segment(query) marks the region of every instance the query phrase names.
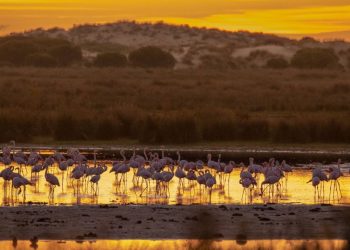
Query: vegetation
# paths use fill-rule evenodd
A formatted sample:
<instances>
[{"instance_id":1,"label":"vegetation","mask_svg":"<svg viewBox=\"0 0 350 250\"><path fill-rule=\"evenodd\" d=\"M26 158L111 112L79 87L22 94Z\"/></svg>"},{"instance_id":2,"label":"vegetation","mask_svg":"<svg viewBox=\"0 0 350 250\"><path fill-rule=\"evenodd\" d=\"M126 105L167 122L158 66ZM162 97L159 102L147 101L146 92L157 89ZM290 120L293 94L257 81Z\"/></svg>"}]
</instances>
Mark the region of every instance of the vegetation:
<instances>
[{"instance_id":1,"label":"vegetation","mask_svg":"<svg viewBox=\"0 0 350 250\"><path fill-rule=\"evenodd\" d=\"M295 55L293 57L291 63L294 67L302 69L315 69L330 68L334 68L339 67L339 59L337 55L335 53L333 49L325 48L305 48L297 51Z\"/></svg>"},{"instance_id":2,"label":"vegetation","mask_svg":"<svg viewBox=\"0 0 350 250\"><path fill-rule=\"evenodd\" d=\"M51 55L57 60L59 66L68 66L74 64L72 63L80 62L82 59L82 53L80 47L72 45L73 44L62 44L64 45L60 45L50 48L48 52Z\"/></svg>"},{"instance_id":3,"label":"vegetation","mask_svg":"<svg viewBox=\"0 0 350 250\"><path fill-rule=\"evenodd\" d=\"M52 56L46 53L35 53L28 55L26 58L26 64L29 65L37 67L53 67L57 66L57 60Z\"/></svg>"},{"instance_id":4,"label":"vegetation","mask_svg":"<svg viewBox=\"0 0 350 250\"><path fill-rule=\"evenodd\" d=\"M104 53L98 54L94 61L94 65L98 67L123 67L127 66L128 61L125 55L118 53L108 52L110 53Z\"/></svg>"},{"instance_id":5,"label":"vegetation","mask_svg":"<svg viewBox=\"0 0 350 250\"><path fill-rule=\"evenodd\" d=\"M157 47L151 46L146 46L148 47L143 47L138 49L134 51L129 54L129 59L132 65L139 67L150 68L173 68L175 65L176 61L172 54L164 51L161 49Z\"/></svg>"},{"instance_id":6,"label":"vegetation","mask_svg":"<svg viewBox=\"0 0 350 250\"><path fill-rule=\"evenodd\" d=\"M315 70L303 71L287 69L283 71L265 70L206 71L198 70L175 71L164 69L149 69L73 68L34 69L23 68L0 68L0 90L3 94L0 100L0 142L7 142L12 139L22 142L29 142L38 137L59 140L114 140L125 139L148 143L184 143L220 141L250 141L300 143L350 143L350 102L345 101L350 93L349 73L323 70Z\"/></svg>"},{"instance_id":7,"label":"vegetation","mask_svg":"<svg viewBox=\"0 0 350 250\"><path fill-rule=\"evenodd\" d=\"M74 63L82 60L82 53L80 48L65 40L59 39L40 37L11 36L10 36L0 38L0 62L5 65L22 66L35 66L42 67L63 66L69 66Z\"/></svg>"},{"instance_id":8,"label":"vegetation","mask_svg":"<svg viewBox=\"0 0 350 250\"><path fill-rule=\"evenodd\" d=\"M272 58L267 61L266 66L266 67L274 69L284 69L288 67L289 65L288 61L282 57L278 57L276 58Z\"/></svg>"}]
</instances>

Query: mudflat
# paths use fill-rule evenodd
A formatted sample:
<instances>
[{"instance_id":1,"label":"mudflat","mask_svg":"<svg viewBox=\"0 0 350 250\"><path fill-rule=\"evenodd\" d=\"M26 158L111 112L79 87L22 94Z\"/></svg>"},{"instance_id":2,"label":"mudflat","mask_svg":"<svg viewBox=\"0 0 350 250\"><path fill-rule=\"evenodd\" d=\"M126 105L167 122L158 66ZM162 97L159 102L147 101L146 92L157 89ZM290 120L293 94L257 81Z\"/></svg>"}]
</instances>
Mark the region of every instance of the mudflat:
<instances>
[{"instance_id":1,"label":"mudflat","mask_svg":"<svg viewBox=\"0 0 350 250\"><path fill-rule=\"evenodd\" d=\"M30 205L14 207L0 207L0 240L7 240L15 238L25 240L35 237L42 239L51 239L82 240L91 238L100 239L214 239L234 239L238 240L257 239L346 239L350 238L350 206L314 205L268 204L264 205L189 205L185 206L165 205L99 205L65 206Z\"/></svg>"}]
</instances>

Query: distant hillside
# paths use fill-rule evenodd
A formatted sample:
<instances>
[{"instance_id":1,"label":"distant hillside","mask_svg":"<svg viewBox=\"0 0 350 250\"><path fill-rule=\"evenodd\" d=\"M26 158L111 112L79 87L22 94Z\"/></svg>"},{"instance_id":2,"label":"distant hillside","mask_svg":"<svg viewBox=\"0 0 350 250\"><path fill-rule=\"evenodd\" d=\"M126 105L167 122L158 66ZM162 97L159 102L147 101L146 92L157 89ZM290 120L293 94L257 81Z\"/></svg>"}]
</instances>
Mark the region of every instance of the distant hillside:
<instances>
[{"instance_id":1,"label":"distant hillside","mask_svg":"<svg viewBox=\"0 0 350 250\"><path fill-rule=\"evenodd\" d=\"M323 41L327 41L336 40L333 38L337 38L337 40L344 40L348 42L350 42L350 30L344 30L346 31L329 32L325 32L313 34L311 36L316 39ZM299 39L306 35L296 34L292 34L287 36L293 39Z\"/></svg>"},{"instance_id":2,"label":"distant hillside","mask_svg":"<svg viewBox=\"0 0 350 250\"><path fill-rule=\"evenodd\" d=\"M343 65L347 67L350 48L350 43L340 41L326 42L320 42L310 38L295 40L271 34L255 33L244 31L232 32L215 29L198 28L190 27L186 25L171 25L163 23L139 23L127 21L100 25L94 24L89 24L76 26L68 30L57 28L46 30L38 29L24 33L28 36L45 36L53 38L64 38L82 47L84 58L94 58L98 53L102 52L117 51L126 54L139 47L152 45L157 46L172 53L177 61L177 68L206 66L215 67L259 67L265 65L267 60L274 57L282 57L289 61L297 50L303 47L331 47L337 52Z\"/></svg>"}]
</instances>

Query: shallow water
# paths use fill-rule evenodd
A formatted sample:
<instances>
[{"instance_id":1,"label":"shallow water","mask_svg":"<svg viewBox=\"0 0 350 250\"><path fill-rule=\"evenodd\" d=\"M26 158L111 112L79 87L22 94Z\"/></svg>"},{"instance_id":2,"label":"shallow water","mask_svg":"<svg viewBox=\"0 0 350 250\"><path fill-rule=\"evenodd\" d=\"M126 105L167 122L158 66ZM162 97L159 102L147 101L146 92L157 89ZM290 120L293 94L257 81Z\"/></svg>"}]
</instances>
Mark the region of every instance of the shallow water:
<instances>
[{"instance_id":1,"label":"shallow water","mask_svg":"<svg viewBox=\"0 0 350 250\"><path fill-rule=\"evenodd\" d=\"M43 240L33 244L29 241L18 241L14 247L13 241L0 241L0 249L7 250L18 249L25 250L29 249L52 250L64 250L68 249L73 250L85 250L100 249L109 250L113 249L124 250L133 250L146 249L155 250L166 249L171 250L190 249L194 250L199 249L205 250L210 249L226 250L231 249L245 249L249 250L258 249L264 250L265 249L274 250L283 249L287 250L292 249L301 249L306 250L317 249L338 250L347 248L348 244L346 240L247 240L249 241L241 240L236 241L230 240L218 241L202 240L136 240L109 240L87 241L78 242L74 241L56 241L52 240L48 241Z\"/></svg>"},{"instance_id":2,"label":"shallow water","mask_svg":"<svg viewBox=\"0 0 350 250\"><path fill-rule=\"evenodd\" d=\"M127 175L127 183L119 185L115 185L115 174L109 173L110 165L108 165L109 170L102 174L99 184L99 193L95 195L88 180L84 182L73 181L68 177L66 172L62 173L57 167L51 167L50 171L56 175L60 181L61 186L55 188L53 198L49 198L49 187L45 180L43 170L38 177L31 180L35 185L26 187L26 196L23 198L23 192L17 196L15 191L11 196L11 187L1 179L0 184L2 188L0 196L3 205L17 205L25 203L47 203L52 205L95 204L171 204L226 204L268 203L266 202L285 203L297 203L308 204L321 203L344 204L350 204L350 174L346 174L339 180L343 197L332 192L330 196L330 182L324 184L324 194L319 200L314 194L314 189L310 183L306 183L311 177L311 170L299 169L294 169L283 182L284 186L280 195L276 195L276 189L273 195L268 195L267 190L264 196L260 196L260 190L256 189L252 191L252 196L249 198L246 192L242 197L243 189L239 182L240 169L235 169L231 174L228 182L226 178L226 184L221 186L216 185L212 192L212 196L209 196L209 191L201 188L196 184L191 188L186 179L184 188L179 188L179 181L175 176L170 183L169 188L169 197L166 197L165 193L156 196L156 185L154 181L151 181L149 189L145 189L147 184L143 183L142 187L135 187L133 184L133 174L131 170ZM28 179L31 179L30 174L30 167L27 167L27 174L23 166L23 171ZM260 176L260 183L264 177ZM217 176L217 183L221 182ZM1 171L5 166L0 166ZM141 196L142 190L145 190Z\"/></svg>"}]
</instances>

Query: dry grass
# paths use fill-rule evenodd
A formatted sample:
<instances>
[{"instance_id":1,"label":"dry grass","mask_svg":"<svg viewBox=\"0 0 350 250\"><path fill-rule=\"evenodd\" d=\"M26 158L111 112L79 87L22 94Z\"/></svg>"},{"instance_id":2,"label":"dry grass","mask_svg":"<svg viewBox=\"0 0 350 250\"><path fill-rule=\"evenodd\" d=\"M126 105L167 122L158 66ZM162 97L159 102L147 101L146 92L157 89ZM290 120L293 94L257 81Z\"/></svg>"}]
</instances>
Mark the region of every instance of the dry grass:
<instances>
[{"instance_id":1,"label":"dry grass","mask_svg":"<svg viewBox=\"0 0 350 250\"><path fill-rule=\"evenodd\" d=\"M332 142L345 143L350 142L350 102L348 101L350 92L350 73L338 71L258 70L217 71L186 70L182 71L160 70L75 68L60 69L0 68L0 90L2 94L0 100L0 142L12 139L31 142L35 137L45 137L57 140L112 140L124 138L150 143L186 143L202 141L224 141L243 140L282 142Z\"/></svg>"}]
</instances>

